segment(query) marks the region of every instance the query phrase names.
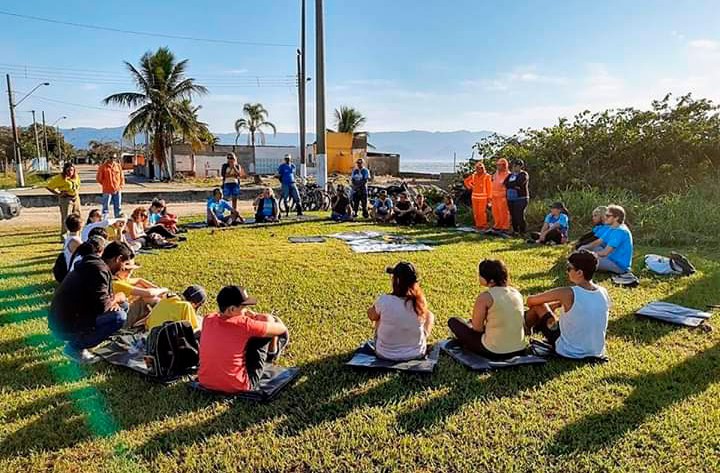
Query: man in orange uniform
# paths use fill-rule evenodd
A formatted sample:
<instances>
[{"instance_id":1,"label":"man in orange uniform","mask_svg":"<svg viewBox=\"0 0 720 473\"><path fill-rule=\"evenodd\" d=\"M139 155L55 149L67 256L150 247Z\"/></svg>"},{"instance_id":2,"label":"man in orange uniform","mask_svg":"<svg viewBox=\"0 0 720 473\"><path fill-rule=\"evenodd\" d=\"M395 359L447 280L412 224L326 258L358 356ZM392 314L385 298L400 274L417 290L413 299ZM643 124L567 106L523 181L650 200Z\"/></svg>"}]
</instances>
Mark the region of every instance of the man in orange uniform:
<instances>
[{"instance_id":1,"label":"man in orange uniform","mask_svg":"<svg viewBox=\"0 0 720 473\"><path fill-rule=\"evenodd\" d=\"M491 199L492 205L492 211L494 224L493 229L505 232L510 231L510 215L505 186L504 185L505 180L509 174L509 162L504 158L499 158L496 163L497 169L492 178L492 195Z\"/></svg>"},{"instance_id":2,"label":"man in orange uniform","mask_svg":"<svg viewBox=\"0 0 720 473\"><path fill-rule=\"evenodd\" d=\"M106 217L109 213L109 206L112 201L115 218L119 218L122 212L121 205L121 192L125 183L124 172L115 154L113 157L106 160L99 166L96 176L96 181L101 185L103 194L102 199L102 215Z\"/></svg>"},{"instance_id":3,"label":"man in orange uniform","mask_svg":"<svg viewBox=\"0 0 720 473\"><path fill-rule=\"evenodd\" d=\"M488 201L491 195L492 187L491 175L487 174L483 162L478 162L475 166L475 172L463 180L466 188L472 191L472 204L475 226L477 229L487 229L488 224L487 219L487 211Z\"/></svg>"}]
</instances>

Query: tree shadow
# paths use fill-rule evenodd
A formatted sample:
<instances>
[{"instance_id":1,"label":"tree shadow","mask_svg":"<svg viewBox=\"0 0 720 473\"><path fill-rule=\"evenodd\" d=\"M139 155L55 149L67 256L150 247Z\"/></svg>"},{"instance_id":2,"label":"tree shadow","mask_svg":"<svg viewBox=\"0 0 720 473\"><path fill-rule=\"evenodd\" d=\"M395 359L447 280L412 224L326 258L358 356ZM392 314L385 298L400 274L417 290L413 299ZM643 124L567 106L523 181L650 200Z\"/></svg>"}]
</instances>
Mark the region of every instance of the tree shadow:
<instances>
[{"instance_id":1,"label":"tree shadow","mask_svg":"<svg viewBox=\"0 0 720 473\"><path fill-rule=\"evenodd\" d=\"M709 385L716 382L720 376L720 345L716 345L663 372L644 374L629 378L625 377L610 377L604 382L634 386L633 390L620 407L601 413L585 417L567 426L557 433L548 448L548 453L555 455L562 455L574 452L595 452L611 444L625 434L640 427L648 418L657 414L665 409L690 397L701 393L707 389Z\"/></svg>"}]
</instances>

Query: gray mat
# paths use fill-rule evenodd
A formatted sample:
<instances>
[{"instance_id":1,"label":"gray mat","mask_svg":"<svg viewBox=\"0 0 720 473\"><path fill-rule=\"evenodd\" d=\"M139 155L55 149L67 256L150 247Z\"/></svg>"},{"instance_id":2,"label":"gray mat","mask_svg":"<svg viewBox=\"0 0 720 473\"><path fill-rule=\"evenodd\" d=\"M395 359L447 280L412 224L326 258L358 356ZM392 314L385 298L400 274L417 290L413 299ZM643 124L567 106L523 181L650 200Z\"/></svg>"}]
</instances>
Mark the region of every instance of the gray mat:
<instances>
[{"instance_id":1,"label":"gray mat","mask_svg":"<svg viewBox=\"0 0 720 473\"><path fill-rule=\"evenodd\" d=\"M346 366L362 369L395 370L399 371L419 373L432 373L439 359L440 348L437 344L433 347L429 346L426 356L420 359L405 361L396 361L383 359L378 357L375 352L373 342L369 341L364 343L354 352L353 356L346 364Z\"/></svg>"},{"instance_id":2,"label":"gray mat","mask_svg":"<svg viewBox=\"0 0 720 473\"><path fill-rule=\"evenodd\" d=\"M636 312L636 315L654 319L664 322L679 325L691 327L697 327L702 324L711 317L710 313L666 302L651 302Z\"/></svg>"},{"instance_id":3,"label":"gray mat","mask_svg":"<svg viewBox=\"0 0 720 473\"><path fill-rule=\"evenodd\" d=\"M493 360L465 349L454 339L447 339L439 344L443 351L459 363L474 371L486 371L530 365L546 364L547 359L538 355L529 353L527 355L517 356L503 360Z\"/></svg>"},{"instance_id":4,"label":"gray mat","mask_svg":"<svg viewBox=\"0 0 720 473\"><path fill-rule=\"evenodd\" d=\"M322 243L327 242L325 238L321 236L301 236L297 237L288 237L288 241L292 243Z\"/></svg>"},{"instance_id":5,"label":"gray mat","mask_svg":"<svg viewBox=\"0 0 720 473\"><path fill-rule=\"evenodd\" d=\"M188 383L189 389L203 394L221 397L229 399L241 399L259 402L269 402L274 399L299 376L300 372L299 368L295 367L287 368L276 366L270 366L263 374L260 380L260 385L258 389L250 391L230 394L215 391L204 388L197 380L193 380Z\"/></svg>"}]
</instances>

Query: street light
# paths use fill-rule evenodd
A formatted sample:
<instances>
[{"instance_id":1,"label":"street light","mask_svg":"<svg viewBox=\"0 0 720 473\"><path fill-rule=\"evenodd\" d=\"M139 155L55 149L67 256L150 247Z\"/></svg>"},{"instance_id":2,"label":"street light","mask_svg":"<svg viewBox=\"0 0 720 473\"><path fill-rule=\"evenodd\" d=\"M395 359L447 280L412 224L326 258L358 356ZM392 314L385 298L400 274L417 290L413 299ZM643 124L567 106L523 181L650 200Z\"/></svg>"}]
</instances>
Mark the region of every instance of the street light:
<instances>
[{"instance_id":1,"label":"street light","mask_svg":"<svg viewBox=\"0 0 720 473\"><path fill-rule=\"evenodd\" d=\"M60 130L58 123L63 120L69 118L66 116L60 116L51 126L51 127L57 125L56 129L56 133L57 147L59 153L58 155L58 159L61 163L62 161L62 146L60 142L61 135Z\"/></svg>"},{"instance_id":2,"label":"street light","mask_svg":"<svg viewBox=\"0 0 720 473\"><path fill-rule=\"evenodd\" d=\"M15 108L39 88L42 86L49 86L50 82L44 82L37 85L16 103L13 100L13 91L11 83L10 75L6 74L9 104L11 119L11 123L13 130L13 134L14 156L16 160L17 168L16 174L17 178L17 185L23 188L25 184L22 166L22 158L18 132L16 124Z\"/></svg>"}]
</instances>

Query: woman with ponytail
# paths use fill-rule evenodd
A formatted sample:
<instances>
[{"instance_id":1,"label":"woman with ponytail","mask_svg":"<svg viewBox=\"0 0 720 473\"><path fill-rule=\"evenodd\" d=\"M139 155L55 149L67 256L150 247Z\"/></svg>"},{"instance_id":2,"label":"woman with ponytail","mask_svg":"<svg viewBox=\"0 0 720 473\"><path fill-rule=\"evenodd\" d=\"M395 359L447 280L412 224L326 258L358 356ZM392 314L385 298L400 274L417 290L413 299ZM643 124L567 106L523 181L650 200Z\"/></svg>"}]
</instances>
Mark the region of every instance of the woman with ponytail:
<instances>
[{"instance_id":1,"label":"woman with ponytail","mask_svg":"<svg viewBox=\"0 0 720 473\"><path fill-rule=\"evenodd\" d=\"M419 285L418 274L413 264L408 262L401 262L393 267L387 267L386 272L392 275L392 293L380 296L367 311L368 317L374 324L376 333L375 338L376 353L378 357L396 361L402 361L420 358L425 356L427 341L434 323L434 315L429 310L427 301L423 292Z\"/></svg>"}]
</instances>

